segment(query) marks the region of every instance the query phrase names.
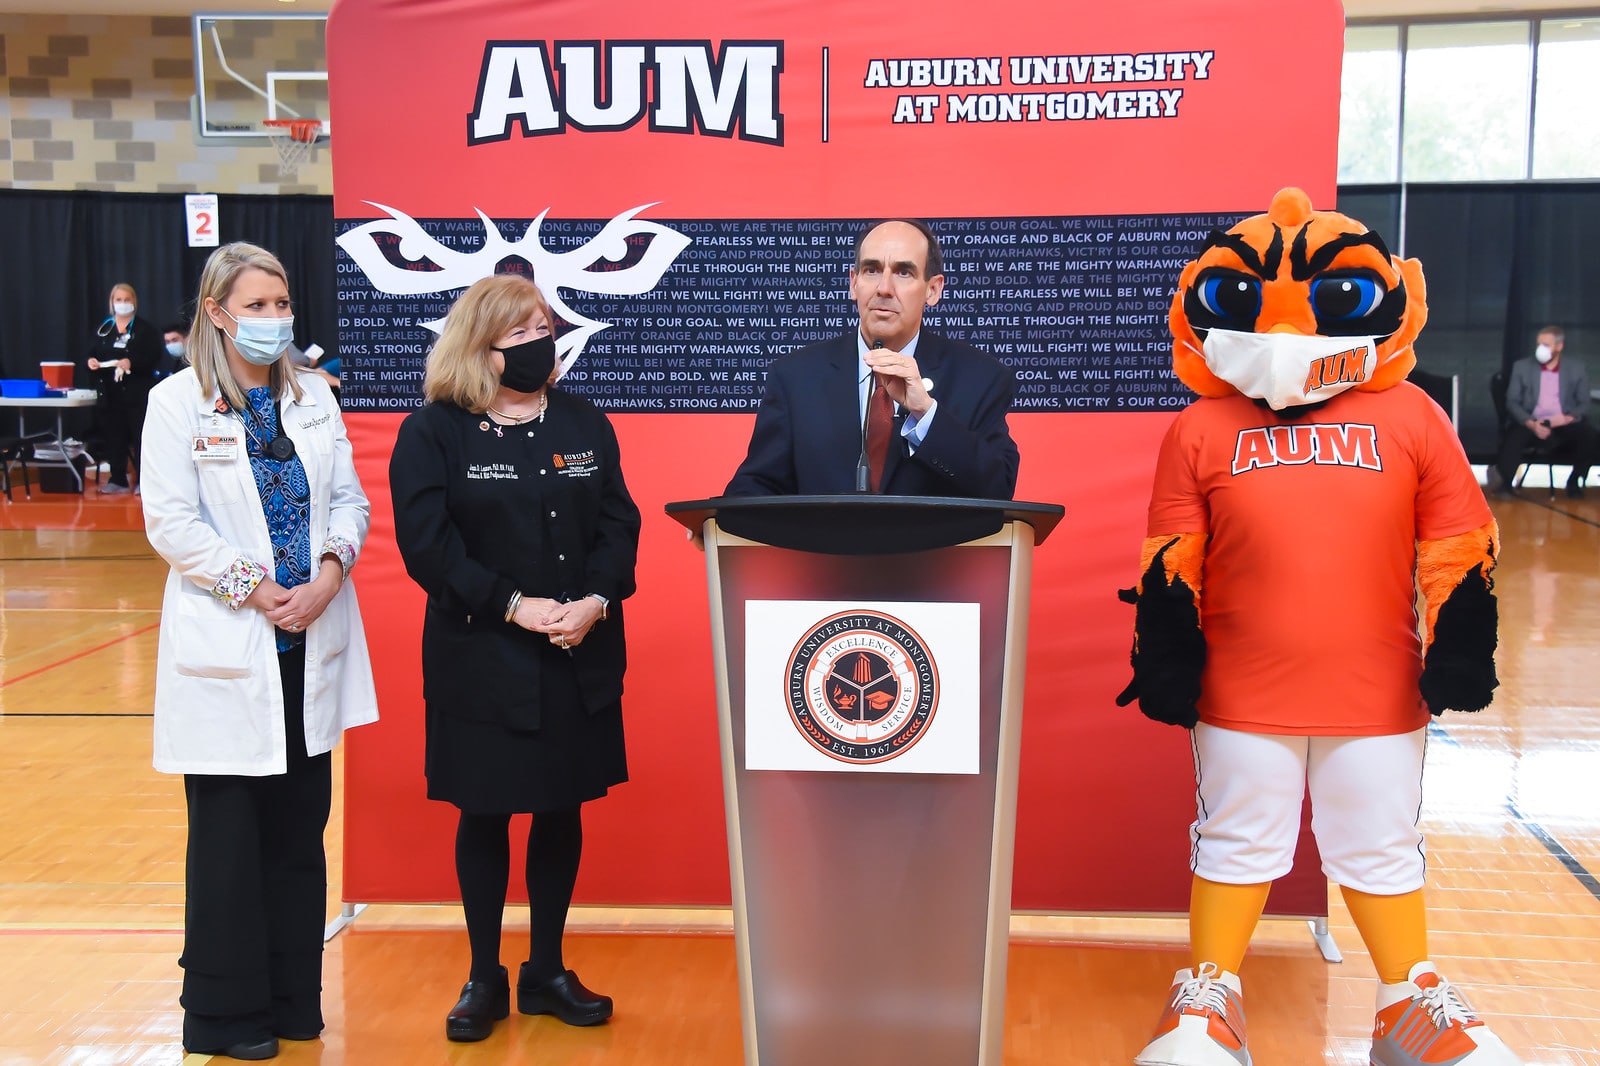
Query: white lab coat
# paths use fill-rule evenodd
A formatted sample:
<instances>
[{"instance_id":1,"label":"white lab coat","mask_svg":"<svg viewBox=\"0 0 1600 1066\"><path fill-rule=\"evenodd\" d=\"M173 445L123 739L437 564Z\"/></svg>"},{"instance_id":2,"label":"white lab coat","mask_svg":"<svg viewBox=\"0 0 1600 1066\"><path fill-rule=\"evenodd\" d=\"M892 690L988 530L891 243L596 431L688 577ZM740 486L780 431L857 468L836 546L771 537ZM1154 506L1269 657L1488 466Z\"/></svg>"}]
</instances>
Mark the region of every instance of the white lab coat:
<instances>
[{"instance_id":1,"label":"white lab coat","mask_svg":"<svg viewBox=\"0 0 1600 1066\"><path fill-rule=\"evenodd\" d=\"M185 369L152 388L144 429L140 477L147 538L172 568L166 582L159 636L154 716L154 768L167 773L262 776L287 772L281 683L272 624L253 606L233 610L211 591L237 557L245 556L273 572L273 550L238 415L216 413L217 394L203 395L192 369ZM377 720L377 707L370 662L354 588L348 579L305 635L305 749L312 756L332 750L343 729ZM332 532L361 547L369 525L369 504L357 478L342 418L328 385L316 375L301 374L302 401L281 400L279 412L284 432L293 440L311 489L310 544L315 554ZM196 460L196 436L236 436L240 441L233 460Z\"/></svg>"}]
</instances>

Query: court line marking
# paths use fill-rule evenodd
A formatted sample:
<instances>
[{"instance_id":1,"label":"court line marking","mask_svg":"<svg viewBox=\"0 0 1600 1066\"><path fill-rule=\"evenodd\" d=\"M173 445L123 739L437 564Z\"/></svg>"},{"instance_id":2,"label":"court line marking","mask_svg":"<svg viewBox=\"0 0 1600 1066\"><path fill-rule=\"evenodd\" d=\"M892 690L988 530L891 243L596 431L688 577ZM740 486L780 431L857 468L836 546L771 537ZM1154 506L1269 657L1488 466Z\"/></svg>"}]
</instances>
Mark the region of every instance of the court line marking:
<instances>
[{"instance_id":1,"label":"court line marking","mask_svg":"<svg viewBox=\"0 0 1600 1066\"><path fill-rule=\"evenodd\" d=\"M36 669L48 669L53 662L52 656L64 650L80 648L85 641L120 632L128 625L135 625L141 620L154 616L159 624L161 611L153 609L125 609L120 611L105 611L81 612L87 615L84 626L28 649L13 656L18 669L22 669L32 662L41 661L47 665ZM8 609L0 607L0 623L10 614Z\"/></svg>"},{"instance_id":2,"label":"court line marking","mask_svg":"<svg viewBox=\"0 0 1600 1066\"><path fill-rule=\"evenodd\" d=\"M147 553L135 554L85 555L40 555L18 556L0 556L0 563L33 563L38 562L61 563L74 563L84 561L137 561L154 560L160 557Z\"/></svg>"},{"instance_id":3,"label":"court line marking","mask_svg":"<svg viewBox=\"0 0 1600 1066\"><path fill-rule=\"evenodd\" d=\"M185 930L181 921L164 925L149 923L0 923L0 936L15 935L61 935L66 936L89 935L167 935L182 934Z\"/></svg>"},{"instance_id":4,"label":"court line marking","mask_svg":"<svg viewBox=\"0 0 1600 1066\"><path fill-rule=\"evenodd\" d=\"M108 622L102 618L95 621L85 629L64 635L13 656L20 663L23 659L46 658L56 649L77 647L82 640L118 628L118 622ZM83 614L91 616L111 615L131 625L141 617L155 616L159 620L162 611L158 608L85 609L63 608L14 608L0 605L0 622L11 612L27 611L37 613L51 611L72 614Z\"/></svg>"},{"instance_id":5,"label":"court line marking","mask_svg":"<svg viewBox=\"0 0 1600 1066\"><path fill-rule=\"evenodd\" d=\"M1600 880L1575 856L1538 822L1525 816L1514 803L1508 802L1506 806L1513 818L1541 843L1546 849L1595 899L1600 900Z\"/></svg>"},{"instance_id":6,"label":"court line marking","mask_svg":"<svg viewBox=\"0 0 1600 1066\"><path fill-rule=\"evenodd\" d=\"M49 718L53 719L60 718L152 718L154 712L36 712L0 712L0 718Z\"/></svg>"},{"instance_id":7,"label":"court line marking","mask_svg":"<svg viewBox=\"0 0 1600 1066\"><path fill-rule=\"evenodd\" d=\"M158 628L160 624L159 620L132 632L82 651L57 661L13 677L0 681L0 689L33 677L66 664L88 656Z\"/></svg>"},{"instance_id":8,"label":"court line marking","mask_svg":"<svg viewBox=\"0 0 1600 1066\"><path fill-rule=\"evenodd\" d=\"M1573 520L1600 529L1600 521L1571 511L1550 501L1543 501L1520 496L1515 498L1563 515Z\"/></svg>"},{"instance_id":9,"label":"court line marking","mask_svg":"<svg viewBox=\"0 0 1600 1066\"><path fill-rule=\"evenodd\" d=\"M1552 834L1539 822L1523 814L1514 801L1507 799L1505 809L1515 821L1540 843L1595 899L1600 900L1600 880ZM1436 722L1429 725L1428 734L1430 740L1436 740L1462 750L1463 745L1441 725Z\"/></svg>"},{"instance_id":10,"label":"court line marking","mask_svg":"<svg viewBox=\"0 0 1600 1066\"><path fill-rule=\"evenodd\" d=\"M117 614L121 615L142 614L159 614L161 609L157 607L137 608L40 607L11 606L0 604L0 614L17 613L60 613L83 614Z\"/></svg>"}]
</instances>

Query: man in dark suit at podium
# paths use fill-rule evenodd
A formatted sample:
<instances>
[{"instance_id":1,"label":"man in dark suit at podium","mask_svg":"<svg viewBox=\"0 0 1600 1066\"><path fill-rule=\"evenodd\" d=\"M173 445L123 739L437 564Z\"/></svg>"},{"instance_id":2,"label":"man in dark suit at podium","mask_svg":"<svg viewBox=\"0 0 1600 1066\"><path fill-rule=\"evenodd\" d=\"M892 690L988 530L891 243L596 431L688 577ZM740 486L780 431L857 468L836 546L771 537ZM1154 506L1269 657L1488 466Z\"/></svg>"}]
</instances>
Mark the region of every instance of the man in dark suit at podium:
<instances>
[{"instance_id":1,"label":"man in dark suit at podium","mask_svg":"<svg viewBox=\"0 0 1600 1066\"><path fill-rule=\"evenodd\" d=\"M936 239L924 222L892 220L867 228L858 239L849 288L861 315L857 332L812 344L772 363L746 457L724 491L724 496L823 495L863 491L887 494L1012 499L1020 457L1005 420L1016 386L1014 373L993 357L963 343L920 330L924 309L938 303L944 287L943 263Z\"/></svg>"}]
</instances>

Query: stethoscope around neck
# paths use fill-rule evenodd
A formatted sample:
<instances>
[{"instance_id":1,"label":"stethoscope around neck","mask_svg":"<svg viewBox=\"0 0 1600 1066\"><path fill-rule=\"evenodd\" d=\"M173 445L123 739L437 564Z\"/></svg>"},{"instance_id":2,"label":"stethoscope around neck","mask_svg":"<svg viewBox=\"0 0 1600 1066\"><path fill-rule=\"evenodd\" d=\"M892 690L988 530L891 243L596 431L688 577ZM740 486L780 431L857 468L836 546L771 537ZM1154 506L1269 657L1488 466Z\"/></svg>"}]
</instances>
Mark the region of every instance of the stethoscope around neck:
<instances>
[{"instance_id":1,"label":"stethoscope around neck","mask_svg":"<svg viewBox=\"0 0 1600 1066\"><path fill-rule=\"evenodd\" d=\"M107 316L96 330L97 336L104 338L109 336L114 332L126 332L126 330L120 331L116 331L116 321L115 316ZM133 319L130 316L128 329L131 329Z\"/></svg>"},{"instance_id":2,"label":"stethoscope around neck","mask_svg":"<svg viewBox=\"0 0 1600 1066\"><path fill-rule=\"evenodd\" d=\"M276 434L262 446L262 451L267 457L279 462L286 462L295 457L296 451L294 441L284 433L282 414L279 410L277 420ZM225 397L218 399L215 410L218 415L238 414L247 435L253 440L259 443L261 439L251 429L252 417L248 417L242 412L235 412Z\"/></svg>"}]
</instances>

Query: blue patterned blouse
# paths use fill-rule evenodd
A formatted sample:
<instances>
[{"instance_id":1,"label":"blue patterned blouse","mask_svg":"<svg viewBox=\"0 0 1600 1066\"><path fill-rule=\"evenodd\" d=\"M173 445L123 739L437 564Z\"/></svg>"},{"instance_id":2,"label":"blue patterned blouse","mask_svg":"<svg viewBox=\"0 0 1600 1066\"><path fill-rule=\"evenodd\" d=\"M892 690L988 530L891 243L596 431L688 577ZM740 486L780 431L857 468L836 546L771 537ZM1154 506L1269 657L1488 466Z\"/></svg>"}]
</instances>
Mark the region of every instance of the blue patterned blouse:
<instances>
[{"instance_id":1,"label":"blue patterned blouse","mask_svg":"<svg viewBox=\"0 0 1600 1066\"><path fill-rule=\"evenodd\" d=\"M246 393L251 412L244 418L247 452L263 507L274 553L274 579L287 590L311 580L310 522L311 500L307 476L298 454L283 462L266 455L266 446L277 436L279 425L278 406L269 387L251 388ZM277 649L284 652L305 641L305 632L291 633L280 628L275 631Z\"/></svg>"}]
</instances>

